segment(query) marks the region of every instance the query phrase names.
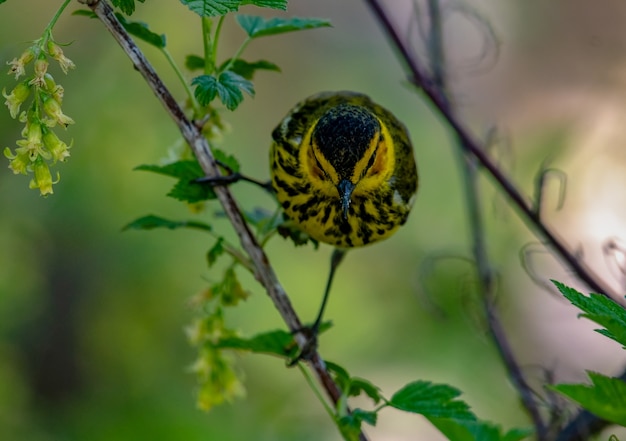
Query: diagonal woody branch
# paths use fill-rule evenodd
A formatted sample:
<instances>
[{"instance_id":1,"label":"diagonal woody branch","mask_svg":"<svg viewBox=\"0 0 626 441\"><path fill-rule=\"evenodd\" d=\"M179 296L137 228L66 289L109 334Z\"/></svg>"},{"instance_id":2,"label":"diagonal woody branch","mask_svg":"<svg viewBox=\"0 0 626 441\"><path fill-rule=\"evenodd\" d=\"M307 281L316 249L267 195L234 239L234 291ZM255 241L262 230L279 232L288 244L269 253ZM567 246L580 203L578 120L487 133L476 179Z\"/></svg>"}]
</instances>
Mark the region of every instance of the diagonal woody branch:
<instances>
[{"instance_id":1,"label":"diagonal woody branch","mask_svg":"<svg viewBox=\"0 0 626 441\"><path fill-rule=\"evenodd\" d=\"M127 54L135 67L141 74L178 127L183 137L190 146L207 177L219 177L220 172L208 142L195 124L187 118L183 111L142 53L116 18L110 5L104 0L78 0L91 8ZM303 325L292 306L288 296L279 281L265 253L250 230L232 194L226 186L216 186L214 190L220 203L239 237L241 244L253 263L255 278L263 285L278 311L292 333L298 345L303 348L307 342L306 336L302 333ZM341 391L328 372L321 356L315 350L307 361L328 397L336 406L341 396ZM365 436L361 433L361 439L366 440Z\"/></svg>"}]
</instances>

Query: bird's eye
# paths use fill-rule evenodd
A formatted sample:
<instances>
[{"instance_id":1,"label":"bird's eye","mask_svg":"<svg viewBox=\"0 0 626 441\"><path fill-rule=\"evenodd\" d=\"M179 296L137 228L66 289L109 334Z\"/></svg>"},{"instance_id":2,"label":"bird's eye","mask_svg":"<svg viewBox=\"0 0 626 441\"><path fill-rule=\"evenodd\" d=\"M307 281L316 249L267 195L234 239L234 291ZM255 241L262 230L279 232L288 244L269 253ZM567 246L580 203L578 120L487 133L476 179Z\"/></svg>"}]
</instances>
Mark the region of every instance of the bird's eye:
<instances>
[{"instance_id":1,"label":"bird's eye","mask_svg":"<svg viewBox=\"0 0 626 441\"><path fill-rule=\"evenodd\" d=\"M362 177L364 177L370 170L374 164L375 160L376 160L377 150L375 150L371 156L368 162L366 167L363 169L361 178Z\"/></svg>"},{"instance_id":2,"label":"bird's eye","mask_svg":"<svg viewBox=\"0 0 626 441\"><path fill-rule=\"evenodd\" d=\"M329 178L329 176L325 169L322 166L320 162L315 154L313 154L314 160L315 160L315 164L318 170L318 176L321 178Z\"/></svg>"}]
</instances>

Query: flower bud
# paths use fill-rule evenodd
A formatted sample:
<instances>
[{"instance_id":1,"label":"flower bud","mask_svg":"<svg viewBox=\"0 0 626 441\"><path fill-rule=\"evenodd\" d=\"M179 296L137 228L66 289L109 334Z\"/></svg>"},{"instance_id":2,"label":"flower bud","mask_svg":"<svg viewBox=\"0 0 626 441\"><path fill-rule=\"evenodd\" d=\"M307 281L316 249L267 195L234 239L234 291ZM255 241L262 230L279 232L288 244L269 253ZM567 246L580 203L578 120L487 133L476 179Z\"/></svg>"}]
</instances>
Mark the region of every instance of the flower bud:
<instances>
[{"instance_id":1,"label":"flower bud","mask_svg":"<svg viewBox=\"0 0 626 441\"><path fill-rule=\"evenodd\" d=\"M38 158L35 162L33 167L34 173L34 177L31 181L29 185L31 189L39 188L40 192L42 196L53 193L52 185L58 181L58 177L56 182L53 182L49 167L47 163L41 158Z\"/></svg>"},{"instance_id":2,"label":"flower bud","mask_svg":"<svg viewBox=\"0 0 626 441\"><path fill-rule=\"evenodd\" d=\"M26 175L28 170L27 167L31 164L29 153L24 151L20 152L16 152L14 155L7 146L3 152L5 157L10 160L9 167L13 172L15 174L22 174Z\"/></svg>"},{"instance_id":3,"label":"flower bud","mask_svg":"<svg viewBox=\"0 0 626 441\"><path fill-rule=\"evenodd\" d=\"M48 129L45 129L43 137L43 142L46 148L48 149L52 156L53 161L55 162L59 161L64 162L65 159L70 156L69 147L64 142L60 140L54 132Z\"/></svg>"},{"instance_id":4,"label":"flower bud","mask_svg":"<svg viewBox=\"0 0 626 441\"><path fill-rule=\"evenodd\" d=\"M64 114L63 114L60 103L52 97L44 94L42 94L43 106L45 113L49 115L55 121L66 128L70 124L74 124L74 120L70 117Z\"/></svg>"},{"instance_id":5,"label":"flower bud","mask_svg":"<svg viewBox=\"0 0 626 441\"><path fill-rule=\"evenodd\" d=\"M15 58L9 62L6 63L11 66L8 74L15 74L15 79L19 79L19 77L25 74L25 66L31 62L35 57L35 52L32 46L21 55L19 59Z\"/></svg>"},{"instance_id":6,"label":"flower bud","mask_svg":"<svg viewBox=\"0 0 626 441\"><path fill-rule=\"evenodd\" d=\"M23 82L17 85L11 92L8 96L5 91L7 90L3 89L2 94L6 99L5 104L8 108L12 118L16 118L19 113L20 108L22 103L27 99L30 94L30 87L27 83Z\"/></svg>"},{"instance_id":7,"label":"flower bud","mask_svg":"<svg viewBox=\"0 0 626 441\"><path fill-rule=\"evenodd\" d=\"M75 64L71 60L65 56L61 47L51 40L49 40L47 44L48 52L51 56L54 59L58 62L63 72L67 74L68 70L75 68Z\"/></svg>"},{"instance_id":8,"label":"flower bud","mask_svg":"<svg viewBox=\"0 0 626 441\"><path fill-rule=\"evenodd\" d=\"M41 54L35 62L34 66L35 74L34 78L30 82L30 84L35 85L42 88L45 88L45 76L49 64L44 54Z\"/></svg>"}]
</instances>

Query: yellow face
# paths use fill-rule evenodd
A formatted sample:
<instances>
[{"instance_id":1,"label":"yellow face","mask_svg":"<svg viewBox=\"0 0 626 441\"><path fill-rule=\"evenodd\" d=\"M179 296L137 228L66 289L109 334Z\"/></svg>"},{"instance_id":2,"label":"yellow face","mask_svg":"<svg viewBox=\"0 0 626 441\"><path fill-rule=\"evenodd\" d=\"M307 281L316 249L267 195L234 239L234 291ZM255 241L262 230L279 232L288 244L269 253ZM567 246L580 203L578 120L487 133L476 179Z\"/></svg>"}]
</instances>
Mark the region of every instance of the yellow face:
<instances>
[{"instance_id":1,"label":"yellow face","mask_svg":"<svg viewBox=\"0 0 626 441\"><path fill-rule=\"evenodd\" d=\"M306 168L305 172L311 177L311 183L318 190L331 197L341 198L337 188L342 179L348 179L355 187L352 195L363 195L377 189L387 181L391 176L395 159L393 150L392 139L385 126L380 124L381 130L376 133L369 143L364 155L358 160L350 176L340 176L334 167L322 153L319 146L311 139L315 124L313 124L306 134L302 141L300 152L300 162Z\"/></svg>"}]
</instances>

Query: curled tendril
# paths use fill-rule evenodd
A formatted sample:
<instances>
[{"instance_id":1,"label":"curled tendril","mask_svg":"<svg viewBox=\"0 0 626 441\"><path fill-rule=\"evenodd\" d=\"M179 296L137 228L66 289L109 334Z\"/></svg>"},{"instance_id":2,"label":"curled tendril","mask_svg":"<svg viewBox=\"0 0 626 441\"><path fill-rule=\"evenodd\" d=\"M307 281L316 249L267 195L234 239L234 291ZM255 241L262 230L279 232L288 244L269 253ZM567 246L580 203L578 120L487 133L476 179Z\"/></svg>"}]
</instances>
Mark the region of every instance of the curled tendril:
<instances>
[{"instance_id":1,"label":"curled tendril","mask_svg":"<svg viewBox=\"0 0 626 441\"><path fill-rule=\"evenodd\" d=\"M463 316L469 318L469 321L475 328L483 330L486 334L487 325L485 324L486 318L484 311L484 306L478 303L479 301L475 293L479 291L479 286L476 264L474 260L466 256L449 252L437 252L426 256L418 267L417 281L418 287L418 292L428 306L442 318L446 317L445 313L435 300L437 297L436 293L432 291L428 284L428 280L431 279L438 266L445 262L458 262L469 265L472 271L466 271L458 275L458 296L463 308L467 313ZM498 272L492 271L490 275L493 286L493 293L498 292L498 287L500 279ZM492 295L489 297L492 307L496 296Z\"/></svg>"},{"instance_id":2,"label":"curled tendril","mask_svg":"<svg viewBox=\"0 0 626 441\"><path fill-rule=\"evenodd\" d=\"M437 296L429 287L428 280L431 279L437 267L444 261L456 261L464 263L473 264L473 260L468 257L460 254L455 254L451 252L435 252L426 256L418 266L417 273L417 291L422 301L441 317L445 317L445 313L435 300Z\"/></svg>"},{"instance_id":3,"label":"curled tendril","mask_svg":"<svg viewBox=\"0 0 626 441\"><path fill-rule=\"evenodd\" d=\"M545 244L536 242L531 242L526 244L521 248L519 253L521 266L534 283L556 297L562 300L562 297L555 289L553 285L547 282L545 278L540 275L537 271L532 258L538 254L545 255L551 255L546 248Z\"/></svg>"},{"instance_id":4,"label":"curled tendril","mask_svg":"<svg viewBox=\"0 0 626 441\"><path fill-rule=\"evenodd\" d=\"M442 40L446 30L446 22L455 17L460 16L474 27L481 37L480 47L477 53L463 61L458 67L463 70L463 74L472 73L483 73L492 69L499 58L501 44L494 29L488 19L481 15L481 13L472 7L458 0L439 1L436 8L432 8L429 2L433 0L416 0L412 1L413 9L412 18L407 27L407 33L405 37L409 44L407 45L419 58L426 59L431 79L436 79L441 73L437 74L447 62L436 57L433 59L432 45L443 45L443 41L433 41ZM438 16L432 17L433 11L437 12ZM439 55L444 55L442 51Z\"/></svg>"},{"instance_id":5,"label":"curled tendril","mask_svg":"<svg viewBox=\"0 0 626 441\"><path fill-rule=\"evenodd\" d=\"M534 211L537 216L541 219L543 197L545 192L546 183L549 178L556 178L559 183L559 191L556 209L559 210L564 206L567 184L567 174L560 169L546 166L547 160L542 163L539 171L536 176L535 182Z\"/></svg>"},{"instance_id":6,"label":"curled tendril","mask_svg":"<svg viewBox=\"0 0 626 441\"><path fill-rule=\"evenodd\" d=\"M605 240L602 247L603 255L612 274L622 285L626 279L626 242L619 238L616 237L612 237Z\"/></svg>"}]
</instances>

